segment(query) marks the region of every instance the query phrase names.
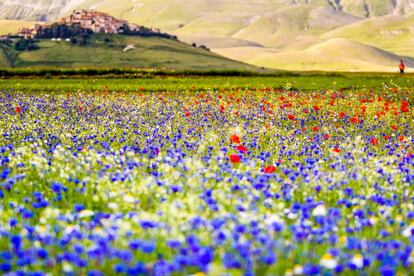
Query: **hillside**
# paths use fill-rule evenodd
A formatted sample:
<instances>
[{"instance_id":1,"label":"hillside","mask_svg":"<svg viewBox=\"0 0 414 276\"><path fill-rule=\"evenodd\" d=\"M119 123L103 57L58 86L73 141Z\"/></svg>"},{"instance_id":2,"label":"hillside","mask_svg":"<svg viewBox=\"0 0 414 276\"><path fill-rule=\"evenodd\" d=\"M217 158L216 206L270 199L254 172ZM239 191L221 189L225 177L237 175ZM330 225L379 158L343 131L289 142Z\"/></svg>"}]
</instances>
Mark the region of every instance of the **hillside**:
<instances>
[{"instance_id":1,"label":"hillside","mask_svg":"<svg viewBox=\"0 0 414 276\"><path fill-rule=\"evenodd\" d=\"M252 66L228 59L203 49L193 47L175 40L153 37L146 37L115 35L93 34L86 45L82 46L65 41L61 41L41 40L37 45L40 49L29 51L17 52L12 60L8 59L9 65L16 67L105 67L103 68L120 67L159 68L174 69L198 69L202 70L211 69L255 69ZM0 59L0 66L4 66L4 56L5 50L3 44Z\"/></svg>"},{"instance_id":2,"label":"hillside","mask_svg":"<svg viewBox=\"0 0 414 276\"><path fill-rule=\"evenodd\" d=\"M414 57L414 13L410 13L408 16L401 16L391 15L373 18L360 22L342 27L326 33L322 35L322 38L327 39L338 37L349 39L357 42L364 43L404 56L409 56Z\"/></svg>"},{"instance_id":3,"label":"hillside","mask_svg":"<svg viewBox=\"0 0 414 276\"><path fill-rule=\"evenodd\" d=\"M354 16L365 17L372 17L393 14L405 14L413 10L414 5L412 0L306 0L194 0L190 2L186 0L75 0L37 0L33 1L21 0L0 0L0 19L29 19L39 21L54 20L76 8L84 7L98 9L131 20L137 20L141 23L157 23L158 26L166 28L169 24L174 29L173 21L186 24L202 17L224 14L234 16L241 20L256 15L261 16L265 14L287 6L303 5L325 7L331 7L339 11L343 11ZM235 17L230 20L234 21Z\"/></svg>"},{"instance_id":4,"label":"hillside","mask_svg":"<svg viewBox=\"0 0 414 276\"><path fill-rule=\"evenodd\" d=\"M302 50L279 51L266 48L248 47L241 47L221 49L217 49L217 52L225 56L237 58L247 63L255 64L266 67L271 67L276 63L280 69L298 70L325 71L334 68L339 71L371 71L396 72L396 66L399 62L400 57L392 53L367 45L340 38L334 38L312 46ZM410 67L414 67L414 58L405 58L406 64Z\"/></svg>"},{"instance_id":5,"label":"hillside","mask_svg":"<svg viewBox=\"0 0 414 276\"><path fill-rule=\"evenodd\" d=\"M11 33L15 33L20 29L24 27L28 27L32 26L37 23L36 22L17 20L0 20L0 35L8 34Z\"/></svg>"},{"instance_id":6,"label":"hillside","mask_svg":"<svg viewBox=\"0 0 414 276\"><path fill-rule=\"evenodd\" d=\"M287 58L303 53L307 54L302 58L312 60L318 58L315 54L327 57L334 57L332 48L323 48L324 52L307 50L334 39L346 39L357 44L347 44L351 53L357 52L360 44L396 55L394 59L414 57L414 27L414 0L237 0L68 0L37 0L35 5L23 0L0 0L0 18L7 19L42 20L51 20L68 14L75 8L93 8L144 26L161 28L161 30L178 36L180 40L190 44L194 42L200 45L205 45L215 52L231 58L262 66L263 63L272 68L294 69L298 66L290 67L286 64L298 64L295 60L285 61L281 64L277 63L282 56ZM352 62L345 66L337 66L338 62L329 62L322 67L326 70L342 70L347 67L362 71L372 67L377 71L385 69L384 63L372 59L367 66L366 61L353 58ZM260 58L264 52L269 61L261 62ZM248 58L251 53L257 53L257 57ZM304 61L298 63L306 66L311 63Z\"/></svg>"}]
</instances>

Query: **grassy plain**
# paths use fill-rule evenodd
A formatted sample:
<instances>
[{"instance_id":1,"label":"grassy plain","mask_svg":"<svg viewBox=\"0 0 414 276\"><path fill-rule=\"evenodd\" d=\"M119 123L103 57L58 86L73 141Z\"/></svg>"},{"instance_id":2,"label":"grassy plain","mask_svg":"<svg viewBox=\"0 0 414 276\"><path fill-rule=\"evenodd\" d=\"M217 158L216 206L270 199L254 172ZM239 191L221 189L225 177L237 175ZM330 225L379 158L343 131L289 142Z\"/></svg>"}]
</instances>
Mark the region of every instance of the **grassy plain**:
<instances>
[{"instance_id":1,"label":"grassy plain","mask_svg":"<svg viewBox=\"0 0 414 276\"><path fill-rule=\"evenodd\" d=\"M73 92L77 91L90 92L105 90L112 91L135 92L144 89L148 91L181 91L227 89L252 89L279 88L287 90L295 90L306 91L338 89L349 90L371 89L380 90L396 86L402 89L411 89L414 85L414 75L410 74L403 76L395 74L378 74L370 73L364 74L358 73L336 74L311 73L303 74L283 73L265 74L253 73L249 76L220 76L196 75L197 72L175 73L175 75L162 75L155 72L139 77L131 76L126 78L113 75L95 76L70 76L63 78L41 78L33 76L4 78L0 80L0 91L6 91L39 92ZM225 74L224 70L216 74Z\"/></svg>"}]
</instances>

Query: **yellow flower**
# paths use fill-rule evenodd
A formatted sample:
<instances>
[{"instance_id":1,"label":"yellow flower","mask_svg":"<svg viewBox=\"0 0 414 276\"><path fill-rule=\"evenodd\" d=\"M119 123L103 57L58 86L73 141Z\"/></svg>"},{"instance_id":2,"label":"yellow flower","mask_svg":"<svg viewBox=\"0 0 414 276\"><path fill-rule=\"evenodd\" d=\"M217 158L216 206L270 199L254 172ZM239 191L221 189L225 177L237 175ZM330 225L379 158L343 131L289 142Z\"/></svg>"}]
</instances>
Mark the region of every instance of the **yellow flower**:
<instances>
[{"instance_id":1,"label":"yellow flower","mask_svg":"<svg viewBox=\"0 0 414 276\"><path fill-rule=\"evenodd\" d=\"M324 260L331 260L335 258L329 253L325 253L322 257L321 259Z\"/></svg>"},{"instance_id":2,"label":"yellow flower","mask_svg":"<svg viewBox=\"0 0 414 276\"><path fill-rule=\"evenodd\" d=\"M287 269L285 273L285 276L293 276L294 275L292 269Z\"/></svg>"}]
</instances>

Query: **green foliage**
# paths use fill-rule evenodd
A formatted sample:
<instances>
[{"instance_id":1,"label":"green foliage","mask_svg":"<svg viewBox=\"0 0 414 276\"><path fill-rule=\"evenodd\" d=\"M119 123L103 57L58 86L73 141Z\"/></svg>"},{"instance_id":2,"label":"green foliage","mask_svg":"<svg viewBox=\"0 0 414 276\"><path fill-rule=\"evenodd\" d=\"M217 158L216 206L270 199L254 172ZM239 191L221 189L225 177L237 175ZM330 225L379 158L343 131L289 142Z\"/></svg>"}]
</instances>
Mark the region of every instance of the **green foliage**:
<instances>
[{"instance_id":1,"label":"green foliage","mask_svg":"<svg viewBox=\"0 0 414 276\"><path fill-rule=\"evenodd\" d=\"M73 25L59 24L56 23L49 26L45 27L40 26L36 36L37 39L44 39L59 38L64 39L76 37L80 36L81 37L87 37L93 33L93 31L89 29L83 28L81 26L77 25Z\"/></svg>"},{"instance_id":2,"label":"green foliage","mask_svg":"<svg viewBox=\"0 0 414 276\"><path fill-rule=\"evenodd\" d=\"M371 90L380 91L399 86L403 90L407 90L414 86L414 75L408 74L404 76L385 74L332 74L310 73L305 74L277 72L259 74L258 72L234 71L174 71L130 70L111 69L103 70L91 69L69 70L15 70L0 70L0 76L4 77L0 81L0 85L3 91L17 90L23 92L50 92L50 93L75 91L95 92L103 89L106 85L110 91L135 92L144 89L144 91L173 91L177 90L190 91L218 91L224 89L238 91L269 88L297 90L301 91L342 90L351 92L355 90Z\"/></svg>"},{"instance_id":3,"label":"green foliage","mask_svg":"<svg viewBox=\"0 0 414 276\"><path fill-rule=\"evenodd\" d=\"M21 39L17 41L16 41L14 45L16 51L33 51L39 49L39 47L40 46L36 45L36 41L28 39Z\"/></svg>"},{"instance_id":4,"label":"green foliage","mask_svg":"<svg viewBox=\"0 0 414 276\"><path fill-rule=\"evenodd\" d=\"M177 36L172 35L165 33L153 31L152 29L142 26L140 27L136 30L131 30L127 24L124 24L121 28L120 32L123 34L128 35L140 36L145 37L158 37L170 39L175 40L177 40Z\"/></svg>"}]
</instances>

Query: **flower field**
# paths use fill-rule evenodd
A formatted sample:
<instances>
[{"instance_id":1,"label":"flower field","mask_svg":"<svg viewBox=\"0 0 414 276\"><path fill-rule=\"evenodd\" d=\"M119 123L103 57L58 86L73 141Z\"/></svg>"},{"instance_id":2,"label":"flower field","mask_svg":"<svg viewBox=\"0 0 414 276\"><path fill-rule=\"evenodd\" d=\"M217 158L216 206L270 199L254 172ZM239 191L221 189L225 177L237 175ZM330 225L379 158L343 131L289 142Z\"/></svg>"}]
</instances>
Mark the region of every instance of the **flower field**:
<instances>
[{"instance_id":1,"label":"flower field","mask_svg":"<svg viewBox=\"0 0 414 276\"><path fill-rule=\"evenodd\" d=\"M414 272L414 135L413 91L396 87L371 90L325 90L299 92L271 88L241 89L182 90L167 92L151 92L143 88L135 92L113 92L106 88L92 93L37 93L5 92L0 95L0 274L21 275L111 275L115 274L138 275L407 275Z\"/></svg>"}]
</instances>

